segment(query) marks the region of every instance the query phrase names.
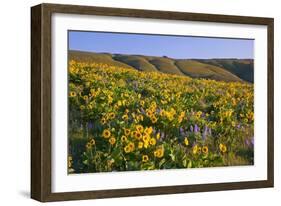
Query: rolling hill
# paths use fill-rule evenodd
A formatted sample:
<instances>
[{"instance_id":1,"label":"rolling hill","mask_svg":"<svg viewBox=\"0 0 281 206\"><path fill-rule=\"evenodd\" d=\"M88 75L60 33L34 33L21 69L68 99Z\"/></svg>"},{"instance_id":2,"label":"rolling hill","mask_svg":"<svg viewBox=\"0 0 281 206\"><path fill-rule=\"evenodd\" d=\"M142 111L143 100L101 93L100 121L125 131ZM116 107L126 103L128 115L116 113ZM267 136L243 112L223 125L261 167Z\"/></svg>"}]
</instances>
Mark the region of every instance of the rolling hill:
<instances>
[{"instance_id":1,"label":"rolling hill","mask_svg":"<svg viewBox=\"0 0 281 206\"><path fill-rule=\"evenodd\" d=\"M110 54L108 53L99 53L76 51L69 51L69 60L84 61L90 62L105 63L109 65L113 65L120 66L128 68L135 69L146 72L157 71L165 73L180 75L185 75L194 78L203 78L229 82L234 81L240 82L245 81L253 84L254 78L254 61L251 59L174 59L167 57L160 57L137 55Z\"/></svg>"},{"instance_id":2,"label":"rolling hill","mask_svg":"<svg viewBox=\"0 0 281 206\"><path fill-rule=\"evenodd\" d=\"M240 78L246 81L250 82L254 82L254 63L253 59L243 59L239 60L235 59L212 59L208 60L196 60L204 63L209 64L223 68L228 71L234 74Z\"/></svg>"}]
</instances>

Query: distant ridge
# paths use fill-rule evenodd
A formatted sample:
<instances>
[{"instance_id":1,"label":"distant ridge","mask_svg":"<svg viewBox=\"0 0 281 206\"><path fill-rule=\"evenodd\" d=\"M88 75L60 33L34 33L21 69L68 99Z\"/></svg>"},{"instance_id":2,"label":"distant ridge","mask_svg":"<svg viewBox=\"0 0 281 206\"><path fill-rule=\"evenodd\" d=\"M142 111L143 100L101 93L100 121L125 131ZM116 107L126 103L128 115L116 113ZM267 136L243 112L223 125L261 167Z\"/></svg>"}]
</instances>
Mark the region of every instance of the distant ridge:
<instances>
[{"instance_id":1,"label":"distant ridge","mask_svg":"<svg viewBox=\"0 0 281 206\"><path fill-rule=\"evenodd\" d=\"M250 83L254 83L254 63L253 59L237 59L233 58L221 59L175 59L167 57L161 57L138 55L111 54L109 53L99 53L79 51L70 50L69 53L69 60L84 61L90 62L105 63L111 65L121 66L128 68L135 69L146 72L155 71L172 74L185 75L194 78L203 78L229 82L236 81L240 82L245 81Z\"/></svg>"}]
</instances>

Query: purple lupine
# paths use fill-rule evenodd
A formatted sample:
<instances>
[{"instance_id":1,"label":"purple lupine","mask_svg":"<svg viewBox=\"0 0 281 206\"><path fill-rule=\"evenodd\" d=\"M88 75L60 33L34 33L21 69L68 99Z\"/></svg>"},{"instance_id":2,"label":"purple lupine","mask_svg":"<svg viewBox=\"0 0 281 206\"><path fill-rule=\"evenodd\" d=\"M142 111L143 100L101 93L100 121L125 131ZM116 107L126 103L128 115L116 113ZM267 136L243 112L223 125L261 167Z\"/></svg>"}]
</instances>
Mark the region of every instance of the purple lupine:
<instances>
[{"instance_id":1,"label":"purple lupine","mask_svg":"<svg viewBox=\"0 0 281 206\"><path fill-rule=\"evenodd\" d=\"M91 122L88 123L88 128L91 129L93 128L93 123Z\"/></svg>"},{"instance_id":2,"label":"purple lupine","mask_svg":"<svg viewBox=\"0 0 281 206\"><path fill-rule=\"evenodd\" d=\"M137 81L133 81L133 85L135 92L137 90L138 86L138 82Z\"/></svg>"},{"instance_id":3,"label":"purple lupine","mask_svg":"<svg viewBox=\"0 0 281 206\"><path fill-rule=\"evenodd\" d=\"M254 137L252 137L251 140L251 144L254 145Z\"/></svg>"},{"instance_id":4,"label":"purple lupine","mask_svg":"<svg viewBox=\"0 0 281 206\"><path fill-rule=\"evenodd\" d=\"M143 110L142 106L140 110L142 114L145 114L146 113L144 109Z\"/></svg>"},{"instance_id":5,"label":"purple lupine","mask_svg":"<svg viewBox=\"0 0 281 206\"><path fill-rule=\"evenodd\" d=\"M157 115L158 114L160 113L160 109L158 107L156 110Z\"/></svg>"},{"instance_id":6,"label":"purple lupine","mask_svg":"<svg viewBox=\"0 0 281 206\"><path fill-rule=\"evenodd\" d=\"M211 137L212 133L212 129L210 127L208 130L208 133Z\"/></svg>"},{"instance_id":7,"label":"purple lupine","mask_svg":"<svg viewBox=\"0 0 281 206\"><path fill-rule=\"evenodd\" d=\"M194 126L194 132L196 133L200 132L200 129L196 123Z\"/></svg>"},{"instance_id":8,"label":"purple lupine","mask_svg":"<svg viewBox=\"0 0 281 206\"><path fill-rule=\"evenodd\" d=\"M248 147L250 146L250 142L247 138L245 141L245 142Z\"/></svg>"},{"instance_id":9,"label":"purple lupine","mask_svg":"<svg viewBox=\"0 0 281 206\"><path fill-rule=\"evenodd\" d=\"M204 141L205 140L207 135L208 129L207 125L206 127L205 125L204 130L202 137Z\"/></svg>"},{"instance_id":10,"label":"purple lupine","mask_svg":"<svg viewBox=\"0 0 281 206\"><path fill-rule=\"evenodd\" d=\"M203 141L207 140L206 139L206 134L207 133L203 132L202 137Z\"/></svg>"},{"instance_id":11,"label":"purple lupine","mask_svg":"<svg viewBox=\"0 0 281 206\"><path fill-rule=\"evenodd\" d=\"M154 136L155 134L156 136L157 132L152 126L153 131L152 132Z\"/></svg>"},{"instance_id":12,"label":"purple lupine","mask_svg":"<svg viewBox=\"0 0 281 206\"><path fill-rule=\"evenodd\" d=\"M183 136L185 135L185 131L184 130L181 126L179 130L180 131L180 135Z\"/></svg>"},{"instance_id":13,"label":"purple lupine","mask_svg":"<svg viewBox=\"0 0 281 206\"><path fill-rule=\"evenodd\" d=\"M237 128L240 129L241 127L240 123L239 125L238 123Z\"/></svg>"},{"instance_id":14,"label":"purple lupine","mask_svg":"<svg viewBox=\"0 0 281 206\"><path fill-rule=\"evenodd\" d=\"M191 124L190 128L190 131L193 132L193 126Z\"/></svg>"}]
</instances>

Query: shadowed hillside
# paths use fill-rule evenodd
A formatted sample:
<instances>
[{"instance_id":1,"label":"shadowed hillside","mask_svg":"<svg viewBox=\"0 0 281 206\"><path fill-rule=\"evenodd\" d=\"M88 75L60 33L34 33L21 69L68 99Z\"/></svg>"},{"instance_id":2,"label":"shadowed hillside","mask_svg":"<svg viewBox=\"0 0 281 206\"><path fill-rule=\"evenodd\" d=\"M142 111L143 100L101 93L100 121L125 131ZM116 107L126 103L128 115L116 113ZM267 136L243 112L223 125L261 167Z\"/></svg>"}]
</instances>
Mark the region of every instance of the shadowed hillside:
<instances>
[{"instance_id":1,"label":"shadowed hillside","mask_svg":"<svg viewBox=\"0 0 281 206\"><path fill-rule=\"evenodd\" d=\"M157 71L165 73L189 76L193 78L202 78L211 79L229 82L230 81L242 81L253 82L254 63L252 59L174 59L166 57L158 57L138 55L124 55L120 54L98 53L87 52L77 51L69 51L69 60L84 61L89 62L104 63L109 65L113 65L120 66L128 68L135 69L146 72Z\"/></svg>"},{"instance_id":2,"label":"shadowed hillside","mask_svg":"<svg viewBox=\"0 0 281 206\"><path fill-rule=\"evenodd\" d=\"M205 63L217 66L223 68L239 77L240 78L246 81L253 83L254 81L254 61L251 59L240 59L242 60L236 59L212 59L208 60L197 60L203 63Z\"/></svg>"}]
</instances>

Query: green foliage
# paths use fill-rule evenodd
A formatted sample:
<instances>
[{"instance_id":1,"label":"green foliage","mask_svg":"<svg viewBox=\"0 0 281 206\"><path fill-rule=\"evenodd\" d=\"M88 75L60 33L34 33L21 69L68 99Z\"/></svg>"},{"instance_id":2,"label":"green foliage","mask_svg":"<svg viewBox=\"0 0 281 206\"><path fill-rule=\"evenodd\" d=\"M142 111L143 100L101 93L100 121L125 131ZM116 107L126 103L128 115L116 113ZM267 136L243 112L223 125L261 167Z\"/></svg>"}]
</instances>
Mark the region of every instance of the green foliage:
<instances>
[{"instance_id":1,"label":"green foliage","mask_svg":"<svg viewBox=\"0 0 281 206\"><path fill-rule=\"evenodd\" d=\"M76 173L120 171L183 168L194 168L239 165L252 165L254 160L253 143L254 119L253 106L254 100L253 85L241 82L227 82L203 79L194 79L181 75L166 74L158 72L142 72L126 67L121 67L103 63L70 61L69 67L69 173Z\"/></svg>"}]
</instances>

